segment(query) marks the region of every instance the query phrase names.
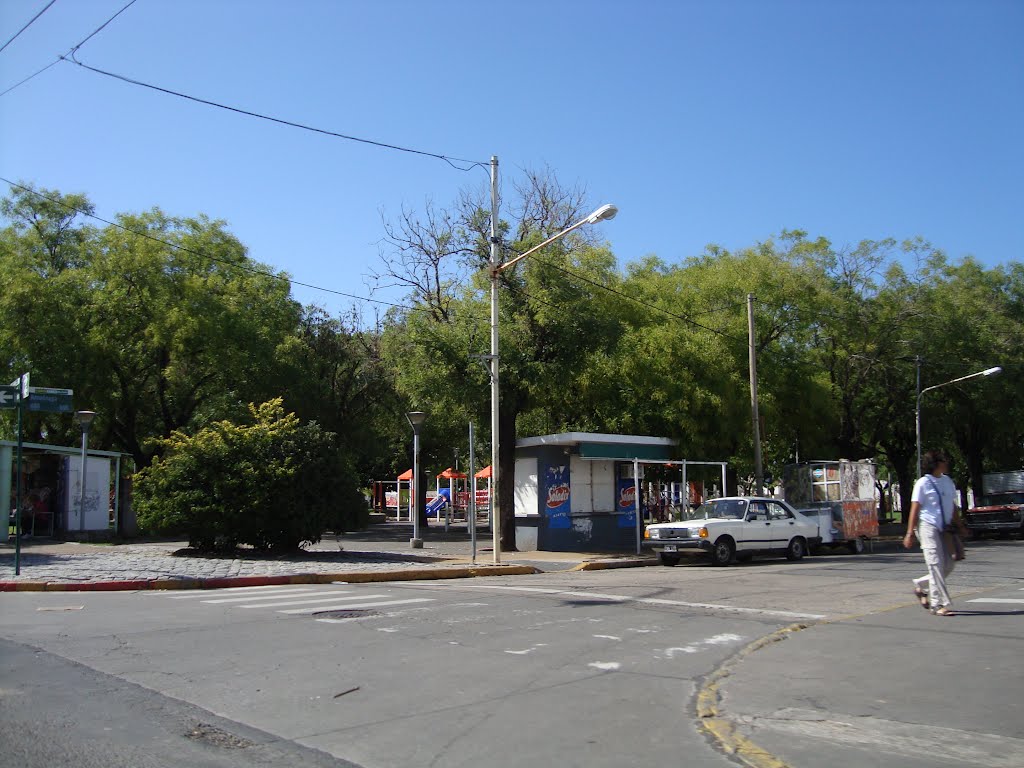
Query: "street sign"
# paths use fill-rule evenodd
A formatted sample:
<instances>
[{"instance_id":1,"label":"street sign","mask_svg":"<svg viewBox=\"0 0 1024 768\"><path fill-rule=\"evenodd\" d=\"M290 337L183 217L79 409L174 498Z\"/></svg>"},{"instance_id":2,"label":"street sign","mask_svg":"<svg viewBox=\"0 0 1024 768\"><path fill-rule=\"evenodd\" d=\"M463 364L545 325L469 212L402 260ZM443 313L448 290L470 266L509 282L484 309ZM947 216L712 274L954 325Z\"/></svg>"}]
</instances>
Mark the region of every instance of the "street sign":
<instances>
[{"instance_id":1,"label":"street sign","mask_svg":"<svg viewBox=\"0 0 1024 768\"><path fill-rule=\"evenodd\" d=\"M66 388L31 387L29 389L29 393L34 394L65 395L69 397L73 395L73 390Z\"/></svg>"},{"instance_id":2,"label":"street sign","mask_svg":"<svg viewBox=\"0 0 1024 768\"><path fill-rule=\"evenodd\" d=\"M14 409L18 407L20 396L20 389L16 382L14 385L0 385L0 409Z\"/></svg>"},{"instance_id":3,"label":"street sign","mask_svg":"<svg viewBox=\"0 0 1024 768\"><path fill-rule=\"evenodd\" d=\"M10 383L9 387L15 387L19 389L23 399L27 399L29 395L30 385L30 373L26 372Z\"/></svg>"},{"instance_id":4,"label":"street sign","mask_svg":"<svg viewBox=\"0 0 1024 768\"><path fill-rule=\"evenodd\" d=\"M29 412L73 413L72 395L74 390L59 388L31 387L29 391L28 408Z\"/></svg>"}]
</instances>

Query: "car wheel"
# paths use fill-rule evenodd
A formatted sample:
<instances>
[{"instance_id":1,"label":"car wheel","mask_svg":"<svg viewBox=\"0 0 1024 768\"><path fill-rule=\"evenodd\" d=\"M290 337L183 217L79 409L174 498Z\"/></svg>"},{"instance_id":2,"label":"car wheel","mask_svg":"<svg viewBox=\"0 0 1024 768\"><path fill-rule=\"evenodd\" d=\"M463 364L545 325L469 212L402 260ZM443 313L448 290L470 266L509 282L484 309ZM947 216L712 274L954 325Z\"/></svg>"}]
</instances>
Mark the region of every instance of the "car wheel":
<instances>
[{"instance_id":1,"label":"car wheel","mask_svg":"<svg viewBox=\"0 0 1024 768\"><path fill-rule=\"evenodd\" d=\"M711 552L711 560L713 565L720 566L726 566L731 563L735 555L735 544L731 538L727 536L723 536L716 541Z\"/></svg>"},{"instance_id":2,"label":"car wheel","mask_svg":"<svg viewBox=\"0 0 1024 768\"><path fill-rule=\"evenodd\" d=\"M863 553L865 549L864 541L860 536L847 542L847 546L850 553L858 555Z\"/></svg>"},{"instance_id":3,"label":"car wheel","mask_svg":"<svg viewBox=\"0 0 1024 768\"><path fill-rule=\"evenodd\" d=\"M675 554L668 554L663 552L659 554L659 561L661 565L670 567L675 566L680 562L680 556Z\"/></svg>"},{"instance_id":4,"label":"car wheel","mask_svg":"<svg viewBox=\"0 0 1024 768\"><path fill-rule=\"evenodd\" d=\"M787 560L796 561L800 560L806 555L807 551L806 543L804 539L799 537L790 540L786 553Z\"/></svg>"}]
</instances>

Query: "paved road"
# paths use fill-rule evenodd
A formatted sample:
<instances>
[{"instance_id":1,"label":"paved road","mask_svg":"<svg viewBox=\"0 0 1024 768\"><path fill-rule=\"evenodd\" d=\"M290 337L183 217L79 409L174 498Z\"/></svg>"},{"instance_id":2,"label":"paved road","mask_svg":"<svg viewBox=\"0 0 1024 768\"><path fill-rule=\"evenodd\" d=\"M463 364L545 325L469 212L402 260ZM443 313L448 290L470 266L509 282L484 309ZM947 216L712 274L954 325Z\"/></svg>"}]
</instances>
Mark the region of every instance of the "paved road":
<instances>
[{"instance_id":1,"label":"paved road","mask_svg":"<svg viewBox=\"0 0 1024 768\"><path fill-rule=\"evenodd\" d=\"M219 731L258 743L250 734L266 734L300 750L314 749L361 766L564 765L683 764L696 766L759 765L1007 766L1024 764L1019 657L1024 645L1024 609L1019 572L1021 542L978 542L951 581L961 615L947 620L927 615L910 596L910 580L921 569L920 554L889 551L858 557L816 557L797 563L769 559L727 569L695 565L432 582L296 585L198 592L26 593L0 595L0 637L81 663L117 685L128 683L217 718ZM247 751L232 752L239 766Z\"/></svg>"}]
</instances>

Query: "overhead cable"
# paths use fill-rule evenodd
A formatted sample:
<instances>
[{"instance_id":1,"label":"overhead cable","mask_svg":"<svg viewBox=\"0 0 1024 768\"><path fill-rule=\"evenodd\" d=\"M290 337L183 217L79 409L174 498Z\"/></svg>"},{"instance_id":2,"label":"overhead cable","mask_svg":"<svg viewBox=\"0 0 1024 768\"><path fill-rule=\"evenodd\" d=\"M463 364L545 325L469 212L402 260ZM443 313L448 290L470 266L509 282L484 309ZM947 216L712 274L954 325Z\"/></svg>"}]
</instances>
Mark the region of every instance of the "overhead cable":
<instances>
[{"instance_id":1,"label":"overhead cable","mask_svg":"<svg viewBox=\"0 0 1024 768\"><path fill-rule=\"evenodd\" d=\"M58 205L66 209L115 227L125 232L207 260L220 263L252 273L308 288L361 301L412 311L425 311L424 309L356 295L300 281L271 272L218 258L215 256L155 237L145 232L134 230L119 223L111 221L66 203L62 200L45 195L31 188L0 176L0 181Z\"/></svg>"},{"instance_id":2,"label":"overhead cable","mask_svg":"<svg viewBox=\"0 0 1024 768\"><path fill-rule=\"evenodd\" d=\"M62 56L61 59L77 65L89 71L135 85L184 99L240 114L320 134L388 149L420 155L442 160L457 170L468 171L478 167L487 167L488 163L458 158L353 136L267 115L201 98L170 89L148 83L90 66L78 60L72 50L71 56ZM465 168L458 163L467 164Z\"/></svg>"},{"instance_id":3,"label":"overhead cable","mask_svg":"<svg viewBox=\"0 0 1024 768\"><path fill-rule=\"evenodd\" d=\"M19 36L47 10L57 1L55 0L50 0L50 2L41 10L27 23L12 37L0 47L0 53L12 42Z\"/></svg>"}]
</instances>

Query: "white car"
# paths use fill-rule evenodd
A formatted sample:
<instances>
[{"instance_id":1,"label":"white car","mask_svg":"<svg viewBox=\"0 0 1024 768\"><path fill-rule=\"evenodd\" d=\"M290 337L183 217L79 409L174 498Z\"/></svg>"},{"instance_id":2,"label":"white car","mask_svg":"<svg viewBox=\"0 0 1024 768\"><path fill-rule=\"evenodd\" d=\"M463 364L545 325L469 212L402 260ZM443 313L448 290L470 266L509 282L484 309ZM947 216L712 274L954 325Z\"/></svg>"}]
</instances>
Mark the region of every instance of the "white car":
<instances>
[{"instance_id":1,"label":"white car","mask_svg":"<svg viewBox=\"0 0 1024 768\"><path fill-rule=\"evenodd\" d=\"M791 560L799 560L807 554L811 547L821 543L818 519L803 515L782 500L770 498L744 496L711 499L685 514L682 521L648 525L644 534L644 546L658 553L662 565L675 566L684 554L709 554L712 564L725 566L737 559L748 560L755 554L784 555Z\"/></svg>"}]
</instances>

